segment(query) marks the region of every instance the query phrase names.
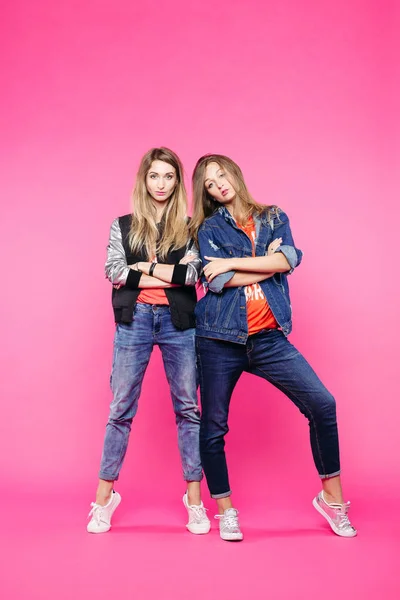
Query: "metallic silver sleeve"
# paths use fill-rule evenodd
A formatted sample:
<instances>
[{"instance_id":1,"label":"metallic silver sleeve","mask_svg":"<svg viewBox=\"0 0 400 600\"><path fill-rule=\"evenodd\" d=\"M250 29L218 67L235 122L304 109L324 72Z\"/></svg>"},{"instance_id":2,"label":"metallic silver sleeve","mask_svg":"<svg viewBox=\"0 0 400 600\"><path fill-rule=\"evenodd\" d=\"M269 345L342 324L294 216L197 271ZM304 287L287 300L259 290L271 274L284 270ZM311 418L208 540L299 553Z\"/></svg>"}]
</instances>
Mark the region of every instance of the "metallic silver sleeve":
<instances>
[{"instance_id":1,"label":"metallic silver sleeve","mask_svg":"<svg viewBox=\"0 0 400 600\"><path fill-rule=\"evenodd\" d=\"M105 265L105 274L106 276L112 284L118 284L125 285L129 270L126 260L125 252L123 247L121 230L120 229L118 218L113 221L111 226L109 240L107 248L107 259Z\"/></svg>"},{"instance_id":2,"label":"metallic silver sleeve","mask_svg":"<svg viewBox=\"0 0 400 600\"><path fill-rule=\"evenodd\" d=\"M121 232L118 218L113 221L111 226L109 240L107 248L107 259L105 265L105 275L112 284L116 284L125 285L129 272L129 268L127 265L125 253L123 246ZM187 269L185 285L194 286L197 282L201 273L202 264L198 250L192 240L189 240L186 247L185 257L190 255L191 260L187 265Z\"/></svg>"},{"instance_id":3,"label":"metallic silver sleeve","mask_svg":"<svg viewBox=\"0 0 400 600\"><path fill-rule=\"evenodd\" d=\"M202 262L199 253L199 251L193 241L189 240L186 247L185 257L189 255L193 258L187 265L187 270L185 284L189 286L194 286L197 282L200 276L201 271L202 267Z\"/></svg>"}]
</instances>

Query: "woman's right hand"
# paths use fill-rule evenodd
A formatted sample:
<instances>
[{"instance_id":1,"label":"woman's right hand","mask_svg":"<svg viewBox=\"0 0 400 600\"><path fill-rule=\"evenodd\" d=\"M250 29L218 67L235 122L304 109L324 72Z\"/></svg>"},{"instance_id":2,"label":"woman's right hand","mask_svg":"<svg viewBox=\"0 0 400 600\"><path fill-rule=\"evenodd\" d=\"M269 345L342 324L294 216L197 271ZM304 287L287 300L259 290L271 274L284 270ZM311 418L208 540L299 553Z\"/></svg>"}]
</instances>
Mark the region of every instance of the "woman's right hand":
<instances>
[{"instance_id":1,"label":"woman's right hand","mask_svg":"<svg viewBox=\"0 0 400 600\"><path fill-rule=\"evenodd\" d=\"M138 262L127 266L131 269L136 271L140 270L138 268L138 263L139 264ZM113 288L116 290L120 289L122 286L122 284L113 284Z\"/></svg>"}]
</instances>

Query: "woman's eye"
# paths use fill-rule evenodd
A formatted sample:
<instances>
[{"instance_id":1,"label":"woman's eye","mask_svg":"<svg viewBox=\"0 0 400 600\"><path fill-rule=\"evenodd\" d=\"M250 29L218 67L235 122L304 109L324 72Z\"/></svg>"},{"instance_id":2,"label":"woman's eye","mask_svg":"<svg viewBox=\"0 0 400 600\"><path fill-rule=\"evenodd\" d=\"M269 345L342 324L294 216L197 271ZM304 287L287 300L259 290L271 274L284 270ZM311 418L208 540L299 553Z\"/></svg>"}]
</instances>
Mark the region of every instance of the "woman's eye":
<instances>
[{"instance_id":1,"label":"woman's eye","mask_svg":"<svg viewBox=\"0 0 400 600\"><path fill-rule=\"evenodd\" d=\"M207 187L207 189L210 189L211 188L213 184L211 183L209 183Z\"/></svg>"},{"instance_id":2,"label":"woman's eye","mask_svg":"<svg viewBox=\"0 0 400 600\"><path fill-rule=\"evenodd\" d=\"M155 174L151 174L150 177L151 179L155 179L156 177L156 175Z\"/></svg>"},{"instance_id":3,"label":"woman's eye","mask_svg":"<svg viewBox=\"0 0 400 600\"><path fill-rule=\"evenodd\" d=\"M172 175L167 175L167 179L170 180L172 179Z\"/></svg>"}]
</instances>

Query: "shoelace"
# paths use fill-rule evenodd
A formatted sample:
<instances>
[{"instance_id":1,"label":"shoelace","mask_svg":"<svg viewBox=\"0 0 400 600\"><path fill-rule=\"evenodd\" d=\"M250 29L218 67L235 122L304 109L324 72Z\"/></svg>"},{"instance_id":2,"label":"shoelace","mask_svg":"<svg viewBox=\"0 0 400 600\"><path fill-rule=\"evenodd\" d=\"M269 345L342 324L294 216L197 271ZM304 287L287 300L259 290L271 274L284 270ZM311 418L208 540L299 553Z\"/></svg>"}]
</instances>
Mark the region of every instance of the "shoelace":
<instances>
[{"instance_id":1,"label":"shoelace","mask_svg":"<svg viewBox=\"0 0 400 600\"><path fill-rule=\"evenodd\" d=\"M103 507L93 502L92 502L90 506L92 507L88 515L88 518L92 516L95 520L97 524L100 524L102 512Z\"/></svg>"},{"instance_id":2,"label":"shoelace","mask_svg":"<svg viewBox=\"0 0 400 600\"><path fill-rule=\"evenodd\" d=\"M347 528L352 526L349 520L348 513L350 502L345 503L347 504L336 504L332 503L327 505L334 510L338 520L337 526L341 529Z\"/></svg>"},{"instance_id":3,"label":"shoelace","mask_svg":"<svg viewBox=\"0 0 400 600\"><path fill-rule=\"evenodd\" d=\"M190 511L194 519L197 523L201 523L204 518L206 517L206 513L207 509L203 506L190 505Z\"/></svg>"},{"instance_id":4,"label":"shoelace","mask_svg":"<svg viewBox=\"0 0 400 600\"><path fill-rule=\"evenodd\" d=\"M218 520L223 520L223 526L227 528L232 530L237 529L239 529L239 525L237 515L222 515L218 514L213 517Z\"/></svg>"},{"instance_id":5,"label":"shoelace","mask_svg":"<svg viewBox=\"0 0 400 600\"><path fill-rule=\"evenodd\" d=\"M342 529L345 528L352 527L347 513L350 505L349 501L347 504L342 505L340 509L337 513L339 517L339 522L338 527Z\"/></svg>"}]
</instances>

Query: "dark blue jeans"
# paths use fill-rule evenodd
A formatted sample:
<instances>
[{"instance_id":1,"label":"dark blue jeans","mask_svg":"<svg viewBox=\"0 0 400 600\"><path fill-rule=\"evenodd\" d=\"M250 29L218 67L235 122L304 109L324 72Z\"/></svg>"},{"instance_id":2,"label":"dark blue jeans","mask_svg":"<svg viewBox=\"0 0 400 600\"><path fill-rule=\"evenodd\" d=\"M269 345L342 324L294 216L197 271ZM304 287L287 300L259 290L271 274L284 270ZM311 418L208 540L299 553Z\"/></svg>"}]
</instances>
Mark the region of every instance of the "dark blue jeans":
<instances>
[{"instance_id":1,"label":"dark blue jeans","mask_svg":"<svg viewBox=\"0 0 400 600\"><path fill-rule=\"evenodd\" d=\"M335 401L313 370L304 358L279 330L265 330L249 337L246 345L200 337L196 337L196 345L201 394L202 414L200 433L200 449L202 462L211 496L215 498L222 498L231 495L224 447L225 443L224 438L228 430L228 417L230 401L234 388L241 374L247 372L260 376L282 391L299 409L309 421L311 446L314 460L318 473L322 479L338 475L340 471L339 451Z\"/></svg>"},{"instance_id":2,"label":"dark blue jeans","mask_svg":"<svg viewBox=\"0 0 400 600\"><path fill-rule=\"evenodd\" d=\"M195 342L195 329L178 330L172 322L169 307L144 304L136 304L134 319L131 324L117 324L114 343L114 351L111 384L113 398L106 430L99 477L109 481L117 480L126 452L133 418L136 414L142 383L154 344L158 345L161 351L167 379L169 383L178 432L178 442L184 478L187 481L200 481L202 477L199 446L200 413L197 400L197 388Z\"/></svg>"}]
</instances>

